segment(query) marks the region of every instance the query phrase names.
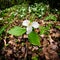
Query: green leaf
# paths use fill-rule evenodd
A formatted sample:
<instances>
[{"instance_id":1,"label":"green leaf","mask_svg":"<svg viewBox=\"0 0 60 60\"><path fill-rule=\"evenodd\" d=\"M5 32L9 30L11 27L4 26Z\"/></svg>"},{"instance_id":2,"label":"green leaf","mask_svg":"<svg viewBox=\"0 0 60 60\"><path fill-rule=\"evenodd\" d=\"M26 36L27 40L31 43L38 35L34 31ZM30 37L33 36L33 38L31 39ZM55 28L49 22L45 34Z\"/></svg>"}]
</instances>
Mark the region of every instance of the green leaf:
<instances>
[{"instance_id":1,"label":"green leaf","mask_svg":"<svg viewBox=\"0 0 60 60\"><path fill-rule=\"evenodd\" d=\"M60 29L60 26L54 26L58 29Z\"/></svg>"},{"instance_id":2,"label":"green leaf","mask_svg":"<svg viewBox=\"0 0 60 60\"><path fill-rule=\"evenodd\" d=\"M10 44L6 44L6 47L10 46L8 45Z\"/></svg>"},{"instance_id":3,"label":"green leaf","mask_svg":"<svg viewBox=\"0 0 60 60\"><path fill-rule=\"evenodd\" d=\"M40 32L41 36L43 34L48 34L51 26L47 25L49 26L40 26Z\"/></svg>"},{"instance_id":4,"label":"green leaf","mask_svg":"<svg viewBox=\"0 0 60 60\"><path fill-rule=\"evenodd\" d=\"M35 45L40 46L40 39L37 33L35 32L31 32L28 36L28 38L31 44Z\"/></svg>"},{"instance_id":5,"label":"green leaf","mask_svg":"<svg viewBox=\"0 0 60 60\"><path fill-rule=\"evenodd\" d=\"M40 32L41 36L43 33L44 35L46 31L45 27L41 26L40 27Z\"/></svg>"},{"instance_id":6,"label":"green leaf","mask_svg":"<svg viewBox=\"0 0 60 60\"><path fill-rule=\"evenodd\" d=\"M46 17L45 20L51 20L56 21L57 20L56 16L55 16L51 14L48 14L50 15Z\"/></svg>"},{"instance_id":7,"label":"green leaf","mask_svg":"<svg viewBox=\"0 0 60 60\"><path fill-rule=\"evenodd\" d=\"M38 56L34 56L33 55L32 60L38 60Z\"/></svg>"},{"instance_id":8,"label":"green leaf","mask_svg":"<svg viewBox=\"0 0 60 60\"><path fill-rule=\"evenodd\" d=\"M18 27L20 26L16 26L12 28L8 31L8 33L16 36L20 36L24 34L26 31L26 29L24 28Z\"/></svg>"},{"instance_id":9,"label":"green leaf","mask_svg":"<svg viewBox=\"0 0 60 60\"><path fill-rule=\"evenodd\" d=\"M2 34L7 27L7 25L3 26L0 28L0 36Z\"/></svg>"}]
</instances>

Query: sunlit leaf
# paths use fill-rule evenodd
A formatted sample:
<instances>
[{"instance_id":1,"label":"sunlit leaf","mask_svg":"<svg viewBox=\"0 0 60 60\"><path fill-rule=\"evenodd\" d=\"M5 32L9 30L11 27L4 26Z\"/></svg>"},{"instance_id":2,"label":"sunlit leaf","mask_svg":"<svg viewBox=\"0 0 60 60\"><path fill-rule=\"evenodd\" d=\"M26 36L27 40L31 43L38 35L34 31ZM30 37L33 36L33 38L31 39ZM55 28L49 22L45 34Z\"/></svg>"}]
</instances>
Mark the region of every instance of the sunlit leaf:
<instances>
[{"instance_id":1,"label":"sunlit leaf","mask_svg":"<svg viewBox=\"0 0 60 60\"><path fill-rule=\"evenodd\" d=\"M31 32L28 36L28 38L31 44L35 45L40 46L40 39L37 33L35 32Z\"/></svg>"},{"instance_id":2,"label":"sunlit leaf","mask_svg":"<svg viewBox=\"0 0 60 60\"><path fill-rule=\"evenodd\" d=\"M18 27L20 26L16 26L12 28L8 31L8 33L16 36L20 36L24 34L26 31L26 29L24 28Z\"/></svg>"}]
</instances>

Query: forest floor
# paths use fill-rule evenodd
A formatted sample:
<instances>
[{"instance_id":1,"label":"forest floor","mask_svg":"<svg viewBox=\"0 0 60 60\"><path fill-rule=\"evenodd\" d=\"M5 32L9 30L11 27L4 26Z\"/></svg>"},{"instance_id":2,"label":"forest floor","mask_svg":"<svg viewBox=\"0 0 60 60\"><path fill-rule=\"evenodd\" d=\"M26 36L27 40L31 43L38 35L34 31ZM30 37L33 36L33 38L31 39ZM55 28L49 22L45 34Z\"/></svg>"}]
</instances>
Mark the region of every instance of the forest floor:
<instances>
[{"instance_id":1,"label":"forest floor","mask_svg":"<svg viewBox=\"0 0 60 60\"><path fill-rule=\"evenodd\" d=\"M21 4L23 5L18 5L8 8L7 8L4 10L0 11L0 60L60 60L60 16L58 11L53 13L49 11L49 7L48 5L40 4L36 4L31 6L31 13L30 11L28 7L29 7L28 4ZM40 46L34 45L30 43L28 39L28 35L26 33L21 36L15 36L11 34L7 33L7 31L8 31L15 26L22 26L22 22L27 19L30 20L37 21L41 27L39 28L41 29L35 29L35 32L37 32L40 38Z\"/></svg>"}]
</instances>

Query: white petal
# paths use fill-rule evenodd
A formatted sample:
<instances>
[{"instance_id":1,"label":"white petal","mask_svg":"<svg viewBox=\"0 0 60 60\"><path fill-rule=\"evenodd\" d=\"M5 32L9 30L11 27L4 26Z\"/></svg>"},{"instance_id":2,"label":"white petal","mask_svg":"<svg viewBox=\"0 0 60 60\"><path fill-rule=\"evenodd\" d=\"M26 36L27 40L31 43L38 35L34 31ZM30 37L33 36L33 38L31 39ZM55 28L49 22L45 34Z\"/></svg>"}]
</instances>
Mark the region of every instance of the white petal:
<instances>
[{"instance_id":1,"label":"white petal","mask_svg":"<svg viewBox=\"0 0 60 60\"><path fill-rule=\"evenodd\" d=\"M27 34L29 34L32 30L32 26L28 26L26 30L27 30Z\"/></svg>"},{"instance_id":2,"label":"white petal","mask_svg":"<svg viewBox=\"0 0 60 60\"><path fill-rule=\"evenodd\" d=\"M38 22L33 22L32 25L32 27L36 28L40 27L39 26Z\"/></svg>"},{"instance_id":3,"label":"white petal","mask_svg":"<svg viewBox=\"0 0 60 60\"><path fill-rule=\"evenodd\" d=\"M24 20L22 24L24 26L28 26L30 22L29 20Z\"/></svg>"}]
</instances>

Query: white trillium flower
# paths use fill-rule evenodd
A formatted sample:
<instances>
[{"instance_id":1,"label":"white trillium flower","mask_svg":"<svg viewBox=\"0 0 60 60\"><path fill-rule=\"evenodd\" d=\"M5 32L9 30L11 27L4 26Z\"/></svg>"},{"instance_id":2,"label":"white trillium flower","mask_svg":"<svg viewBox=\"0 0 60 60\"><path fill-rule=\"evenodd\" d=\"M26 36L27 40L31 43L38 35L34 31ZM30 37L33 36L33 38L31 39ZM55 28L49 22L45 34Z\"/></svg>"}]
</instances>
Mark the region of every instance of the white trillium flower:
<instances>
[{"instance_id":1,"label":"white trillium flower","mask_svg":"<svg viewBox=\"0 0 60 60\"><path fill-rule=\"evenodd\" d=\"M27 34L29 34L32 30L32 28L38 28L39 26L38 22L34 21L35 22L31 22L28 20L24 20L22 24L23 26L27 26L26 31L27 29Z\"/></svg>"}]
</instances>

